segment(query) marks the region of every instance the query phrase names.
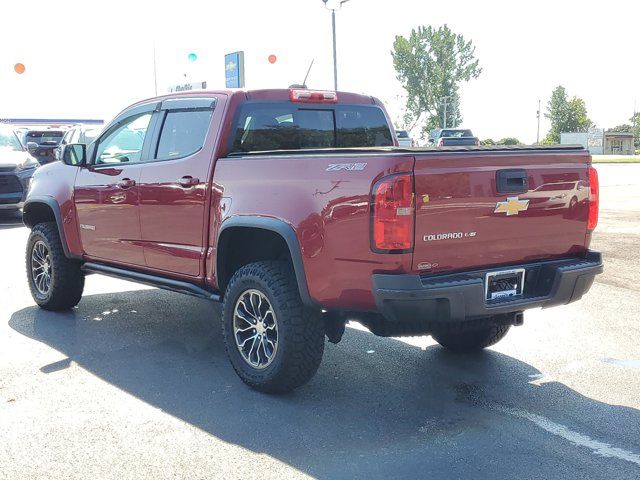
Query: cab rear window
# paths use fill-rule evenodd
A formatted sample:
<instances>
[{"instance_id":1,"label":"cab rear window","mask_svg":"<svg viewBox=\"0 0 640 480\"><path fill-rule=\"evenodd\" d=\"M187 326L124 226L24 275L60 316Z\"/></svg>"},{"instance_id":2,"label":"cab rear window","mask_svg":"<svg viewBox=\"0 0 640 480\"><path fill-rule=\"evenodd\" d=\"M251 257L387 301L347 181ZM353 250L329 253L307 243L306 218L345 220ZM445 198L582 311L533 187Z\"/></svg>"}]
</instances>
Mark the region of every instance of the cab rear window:
<instances>
[{"instance_id":1,"label":"cab rear window","mask_svg":"<svg viewBox=\"0 0 640 480\"><path fill-rule=\"evenodd\" d=\"M383 111L378 106L358 105L337 105L330 107L307 104L303 106L284 102L274 103L248 102L242 105L236 119L230 152L235 153L258 151L359 147L393 146L392 134Z\"/></svg>"}]
</instances>

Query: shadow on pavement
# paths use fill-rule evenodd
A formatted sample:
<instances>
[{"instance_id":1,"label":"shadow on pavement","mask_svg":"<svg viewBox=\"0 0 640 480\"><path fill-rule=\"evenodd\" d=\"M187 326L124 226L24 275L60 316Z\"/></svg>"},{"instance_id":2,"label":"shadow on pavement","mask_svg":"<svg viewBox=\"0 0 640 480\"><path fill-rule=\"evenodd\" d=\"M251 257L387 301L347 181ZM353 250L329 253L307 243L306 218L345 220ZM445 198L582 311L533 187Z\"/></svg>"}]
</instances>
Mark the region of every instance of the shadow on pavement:
<instances>
[{"instance_id":1,"label":"shadow on pavement","mask_svg":"<svg viewBox=\"0 0 640 480\"><path fill-rule=\"evenodd\" d=\"M225 441L272 456L304 472L320 478L415 477L420 472L438 478L491 476L505 478L583 478L591 465L607 479L637 471L638 465L597 455L508 412L509 408L536 413L569 428L633 452L640 451L637 435L640 415L636 409L609 405L589 399L557 382L533 385L528 382L539 372L528 364L491 350L467 356L455 356L436 346L423 350L392 339L381 339L362 331L348 330L341 345L326 344L325 358L316 377L305 387L285 396L270 396L254 392L240 383L227 360L219 331L219 307L205 301L157 290L87 296L72 313L50 313L32 306L13 313L9 325L18 332L66 354L69 359L40 367L44 375L67 368L71 361L122 390Z\"/></svg>"}]
</instances>

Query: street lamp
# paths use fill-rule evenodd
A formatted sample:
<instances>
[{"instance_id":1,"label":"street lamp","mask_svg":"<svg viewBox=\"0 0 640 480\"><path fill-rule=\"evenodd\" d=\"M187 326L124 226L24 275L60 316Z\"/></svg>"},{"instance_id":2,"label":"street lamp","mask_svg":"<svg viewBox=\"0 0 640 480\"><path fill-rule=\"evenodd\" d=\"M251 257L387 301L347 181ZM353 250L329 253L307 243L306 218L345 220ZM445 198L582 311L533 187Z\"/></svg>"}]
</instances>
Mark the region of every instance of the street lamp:
<instances>
[{"instance_id":1,"label":"street lamp","mask_svg":"<svg viewBox=\"0 0 640 480\"><path fill-rule=\"evenodd\" d=\"M333 44L333 52L334 74L334 89L336 92L338 88L337 83L337 66L336 43L336 32L335 13L336 9L340 9L344 3L346 3L351 0L340 0L338 4L332 8L327 5L328 0L322 0L324 4L325 8L331 10L332 14L332 22Z\"/></svg>"}]
</instances>

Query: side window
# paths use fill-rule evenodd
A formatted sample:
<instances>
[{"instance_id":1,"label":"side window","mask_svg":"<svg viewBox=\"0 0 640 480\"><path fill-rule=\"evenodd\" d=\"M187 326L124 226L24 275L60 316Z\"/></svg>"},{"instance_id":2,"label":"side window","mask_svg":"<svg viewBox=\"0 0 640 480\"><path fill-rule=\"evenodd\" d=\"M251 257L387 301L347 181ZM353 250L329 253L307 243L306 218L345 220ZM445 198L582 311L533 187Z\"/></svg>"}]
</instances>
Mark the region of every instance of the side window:
<instances>
[{"instance_id":1,"label":"side window","mask_svg":"<svg viewBox=\"0 0 640 480\"><path fill-rule=\"evenodd\" d=\"M158 159L168 159L184 157L195 153L203 147L213 111L210 108L205 110L187 111L168 111L165 118L159 140L155 158Z\"/></svg>"},{"instance_id":2,"label":"side window","mask_svg":"<svg viewBox=\"0 0 640 480\"><path fill-rule=\"evenodd\" d=\"M101 138L96 150L95 164L132 163L139 162L145 138L152 114L149 112L128 119L121 125L104 137Z\"/></svg>"}]
</instances>

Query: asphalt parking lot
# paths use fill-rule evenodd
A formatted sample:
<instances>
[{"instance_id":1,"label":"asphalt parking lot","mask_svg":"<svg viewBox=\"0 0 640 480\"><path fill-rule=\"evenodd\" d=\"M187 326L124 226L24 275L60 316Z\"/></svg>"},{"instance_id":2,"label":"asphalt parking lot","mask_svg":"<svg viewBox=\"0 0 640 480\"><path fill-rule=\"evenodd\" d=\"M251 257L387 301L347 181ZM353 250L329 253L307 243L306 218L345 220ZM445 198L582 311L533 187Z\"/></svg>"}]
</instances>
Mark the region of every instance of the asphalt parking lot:
<instances>
[{"instance_id":1,"label":"asphalt parking lot","mask_svg":"<svg viewBox=\"0 0 640 480\"><path fill-rule=\"evenodd\" d=\"M58 314L37 309L29 296L23 264L24 248L28 232L16 217L0 217L0 257L3 267L0 279L0 478L16 479L157 478L504 478L623 479L640 478L640 226L640 164L599 166L601 185L600 222L592 247L605 253L605 271L581 303L525 314L525 326L514 328L500 344L480 354L457 356L444 351L429 338L383 339L352 327L339 345L327 344L323 364L313 381L293 394L272 397L251 391L239 381L226 359L219 330L219 307L204 301L99 276L88 276L84 299L73 312Z\"/></svg>"}]
</instances>

